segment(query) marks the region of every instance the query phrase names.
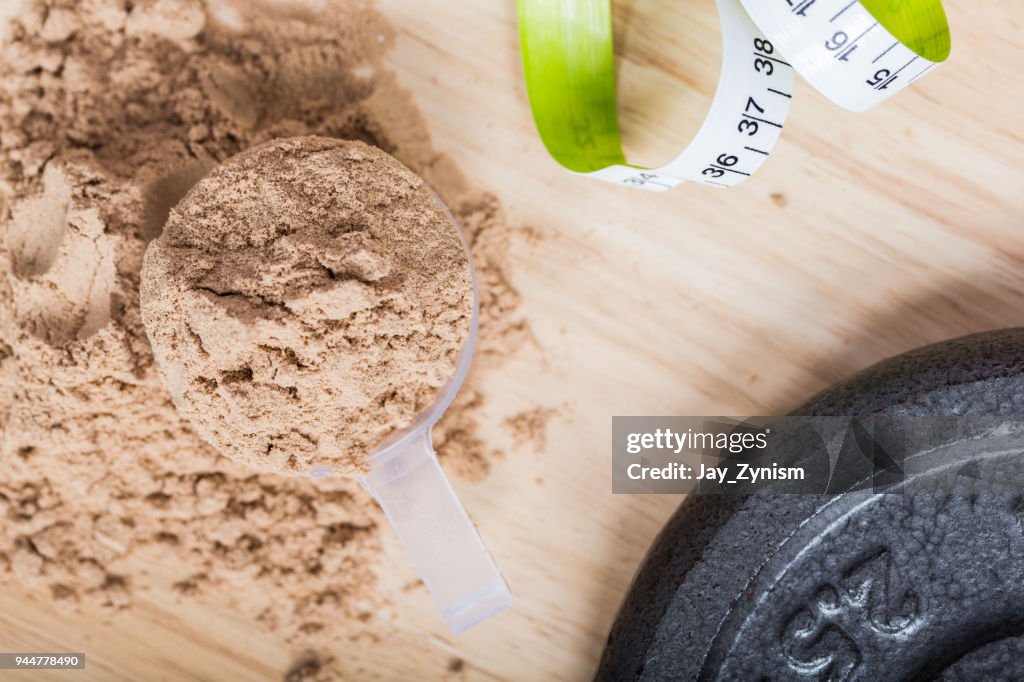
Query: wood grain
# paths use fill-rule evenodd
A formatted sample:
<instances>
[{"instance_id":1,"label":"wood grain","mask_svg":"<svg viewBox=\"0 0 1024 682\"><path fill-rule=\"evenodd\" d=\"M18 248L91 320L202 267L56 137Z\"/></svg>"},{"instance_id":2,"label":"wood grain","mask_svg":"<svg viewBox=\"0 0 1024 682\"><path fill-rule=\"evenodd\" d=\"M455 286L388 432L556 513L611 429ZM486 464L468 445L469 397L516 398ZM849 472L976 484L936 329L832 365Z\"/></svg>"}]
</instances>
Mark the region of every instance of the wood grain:
<instances>
[{"instance_id":1,"label":"wood grain","mask_svg":"<svg viewBox=\"0 0 1024 682\"><path fill-rule=\"evenodd\" d=\"M1024 103L1024 38L1016 2L949 0L946 4L954 30L953 60L877 110L860 116L839 110L801 81L778 152L752 181L729 192L688 185L653 196L571 177L550 161L534 132L520 78L513 2L506 0L423 1L381 0L380 7L399 31L391 62L429 121L434 140L477 184L497 193L512 221L533 228L542 238L517 243L514 276L536 343L493 376L487 436L502 442L501 418L538 405L557 409L543 454L516 449L481 484L455 484L519 599L516 608L458 639L448 634L422 589L401 595L395 609L402 615L396 630L335 652L337 669L354 679L578 680L591 676L616 609L643 553L679 498L610 495L610 416L617 414L776 414L860 367L915 346L975 331L1024 323L1024 149L1020 118ZM251 624L233 619L229 600L184 604L157 590L140 596L140 606L102 625L95 613L64 617L9 583L0 596L0 648L86 650L89 670L33 676L32 680L279 679L295 652ZM628 149L641 161L663 161L683 144L703 115L718 72L717 22L712 1L626 0L616 3L623 122ZM413 576L394 543L387 548L397 585ZM453 658L465 662L457 673L448 669Z\"/></svg>"}]
</instances>

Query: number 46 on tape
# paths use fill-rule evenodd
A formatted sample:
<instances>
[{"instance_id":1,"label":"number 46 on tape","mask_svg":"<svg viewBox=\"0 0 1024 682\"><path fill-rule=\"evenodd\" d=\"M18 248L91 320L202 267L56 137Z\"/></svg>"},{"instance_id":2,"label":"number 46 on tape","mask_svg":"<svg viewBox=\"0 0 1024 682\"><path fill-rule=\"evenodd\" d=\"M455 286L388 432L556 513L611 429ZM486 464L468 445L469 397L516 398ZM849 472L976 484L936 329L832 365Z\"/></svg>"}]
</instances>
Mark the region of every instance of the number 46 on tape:
<instances>
[{"instance_id":1,"label":"number 46 on tape","mask_svg":"<svg viewBox=\"0 0 1024 682\"><path fill-rule=\"evenodd\" d=\"M526 85L536 126L551 156L570 171L607 181L660 192L688 180L716 187L731 187L750 177L768 158L782 130L792 98L794 73L799 73L834 103L853 111L865 111L902 89L948 58L952 39L941 0L717 0L723 39L723 63L718 87L706 119L691 143L671 162L659 168L644 168L627 163L621 146L617 116L610 0L518 0L519 30Z\"/></svg>"}]
</instances>

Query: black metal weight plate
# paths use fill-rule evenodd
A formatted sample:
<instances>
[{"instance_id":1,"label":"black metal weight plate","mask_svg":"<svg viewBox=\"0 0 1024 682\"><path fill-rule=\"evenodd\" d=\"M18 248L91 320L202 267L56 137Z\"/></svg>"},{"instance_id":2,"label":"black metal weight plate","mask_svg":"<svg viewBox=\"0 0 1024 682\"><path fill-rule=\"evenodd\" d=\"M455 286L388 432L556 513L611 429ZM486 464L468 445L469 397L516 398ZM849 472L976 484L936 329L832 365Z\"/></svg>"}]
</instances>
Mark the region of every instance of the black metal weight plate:
<instances>
[{"instance_id":1,"label":"black metal weight plate","mask_svg":"<svg viewBox=\"0 0 1024 682\"><path fill-rule=\"evenodd\" d=\"M650 549L613 626L596 678L603 680L1024 680L1024 497L1014 492L975 492L970 488L943 495L810 495L692 496L680 507ZM876 365L808 401L795 415L1024 415L1024 328L975 335L923 348ZM1024 436L1016 428L923 447L920 456L934 458L933 477L968 465L979 479L998 480L1024 468Z\"/></svg>"}]
</instances>

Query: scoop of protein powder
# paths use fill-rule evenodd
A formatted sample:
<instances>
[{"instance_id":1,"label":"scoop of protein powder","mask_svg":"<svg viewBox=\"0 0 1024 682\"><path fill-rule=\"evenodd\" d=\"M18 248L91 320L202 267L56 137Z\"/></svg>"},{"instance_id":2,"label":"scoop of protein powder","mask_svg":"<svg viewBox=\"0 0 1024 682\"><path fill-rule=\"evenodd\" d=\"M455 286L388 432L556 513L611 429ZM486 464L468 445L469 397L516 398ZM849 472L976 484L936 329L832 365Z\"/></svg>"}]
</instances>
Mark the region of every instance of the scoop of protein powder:
<instances>
[{"instance_id":1,"label":"scoop of protein powder","mask_svg":"<svg viewBox=\"0 0 1024 682\"><path fill-rule=\"evenodd\" d=\"M469 367L476 335L477 299L470 254L449 212L422 180L383 151L359 142L307 137L273 140L230 158L197 183L171 212L162 233L146 250L141 283L142 316L159 369L176 405L200 435L226 456L259 470L299 475L355 476L376 496L453 631L459 632L510 605L513 598L439 466L430 441L430 429L452 401Z\"/></svg>"}]
</instances>

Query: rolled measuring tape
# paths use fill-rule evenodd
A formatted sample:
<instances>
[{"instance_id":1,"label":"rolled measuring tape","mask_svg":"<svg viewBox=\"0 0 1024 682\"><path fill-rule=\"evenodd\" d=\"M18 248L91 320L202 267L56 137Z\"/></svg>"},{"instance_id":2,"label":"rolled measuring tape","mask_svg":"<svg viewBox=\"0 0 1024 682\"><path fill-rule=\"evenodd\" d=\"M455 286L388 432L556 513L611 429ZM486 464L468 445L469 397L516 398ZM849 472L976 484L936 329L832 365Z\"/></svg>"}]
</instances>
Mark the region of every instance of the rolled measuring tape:
<instances>
[{"instance_id":1,"label":"rolled measuring tape","mask_svg":"<svg viewBox=\"0 0 1024 682\"><path fill-rule=\"evenodd\" d=\"M781 133L793 97L794 70L835 103L851 111L862 112L895 94L948 58L952 40L941 0L717 0L724 46L720 82L706 119L690 144L671 162L656 169L627 164L621 145L617 115L610 0L518 0L518 20L526 86L537 130L552 157L568 170L605 181L661 192L688 180L714 187L731 187L749 178L768 158Z\"/></svg>"}]
</instances>

